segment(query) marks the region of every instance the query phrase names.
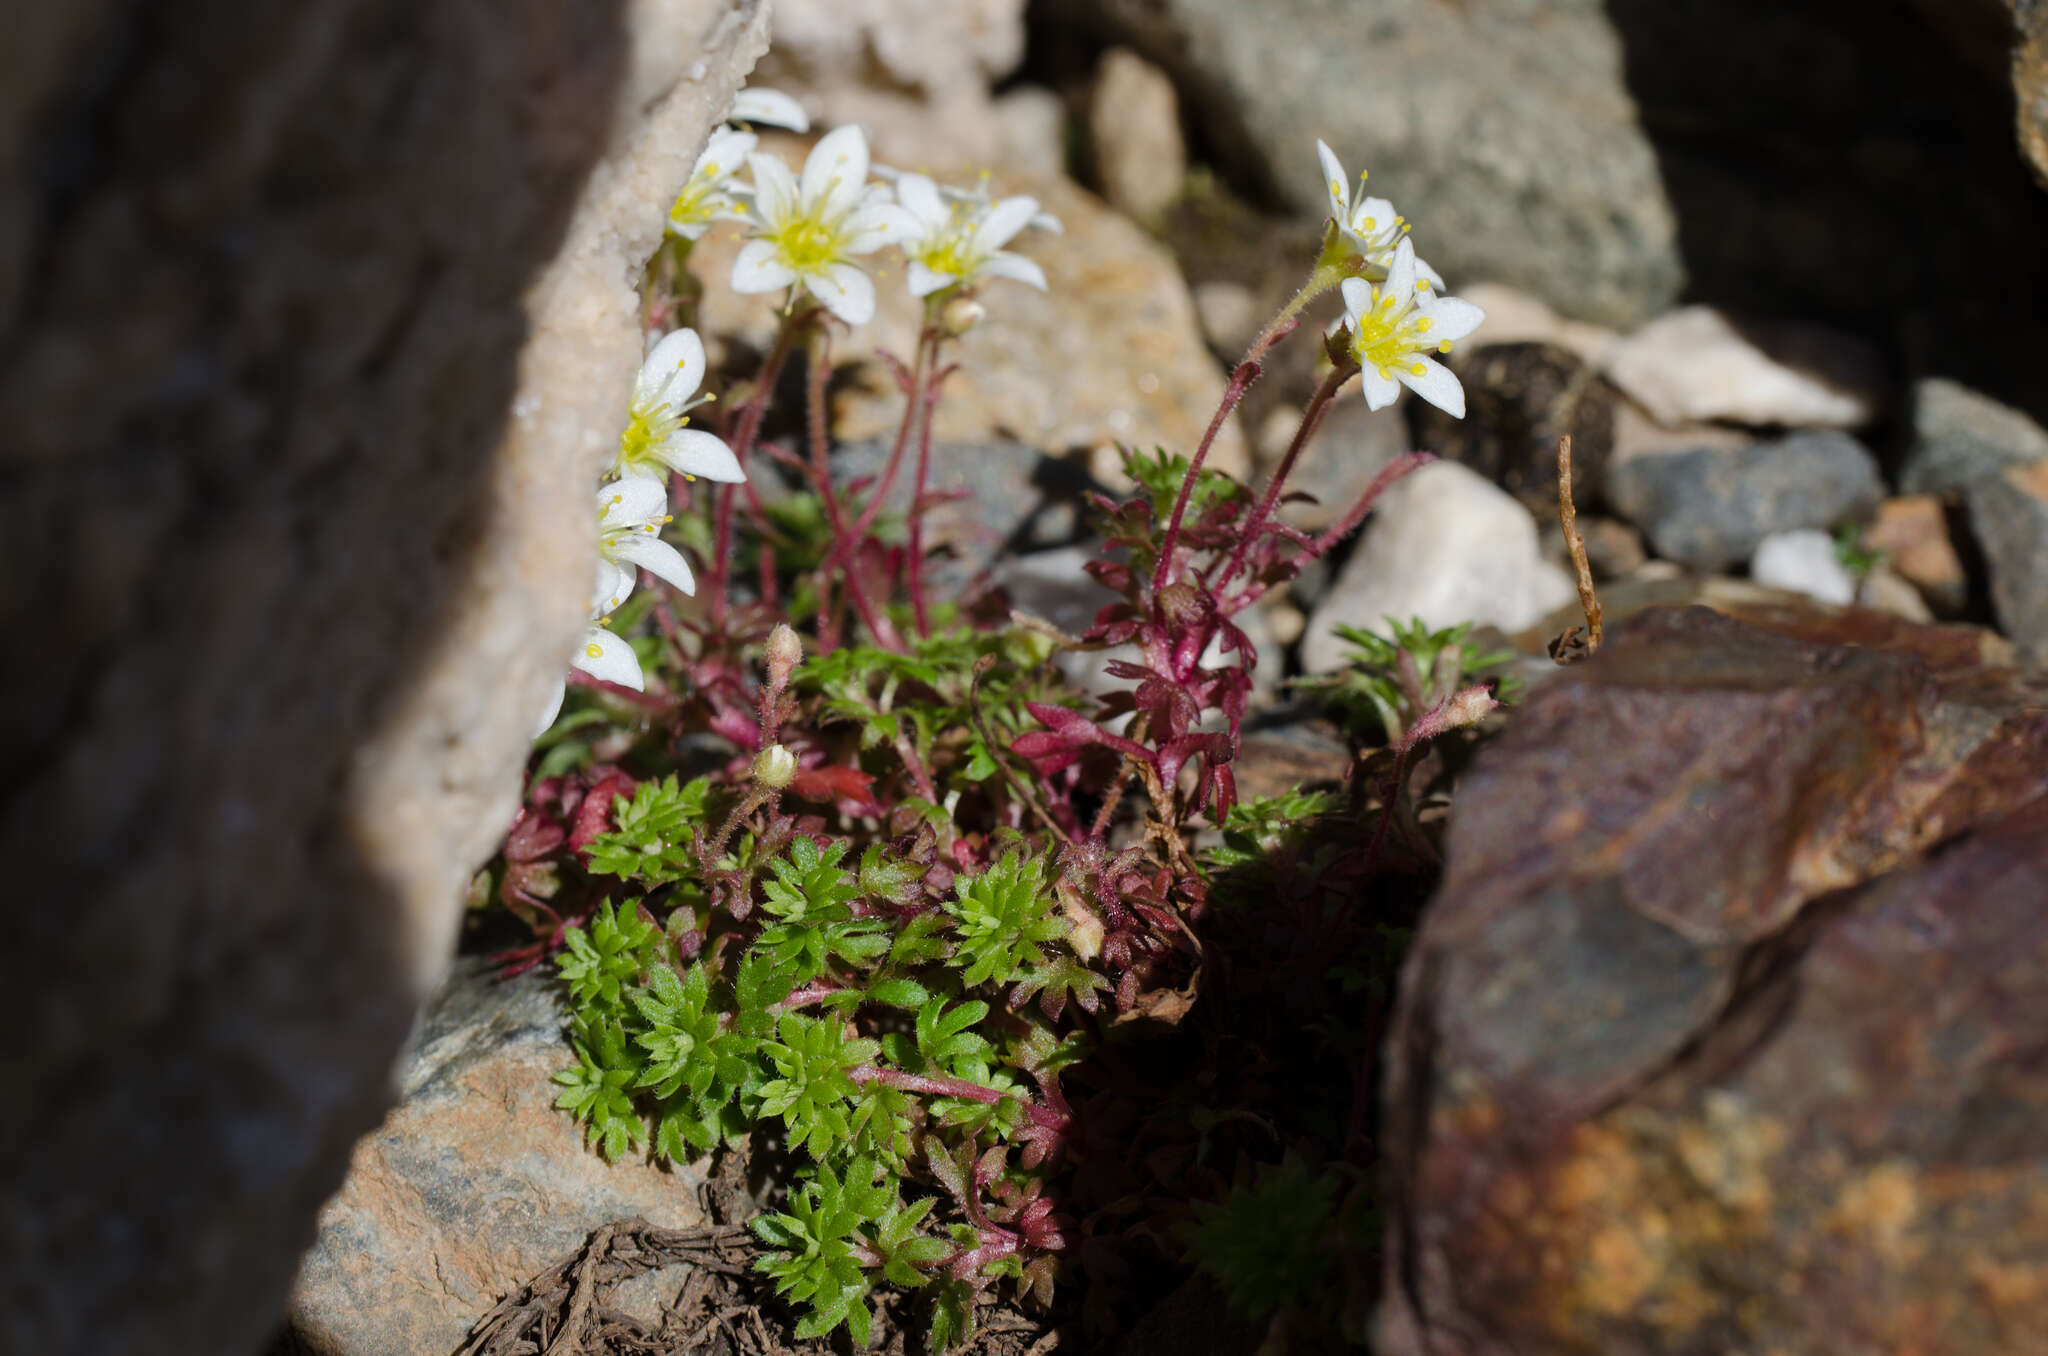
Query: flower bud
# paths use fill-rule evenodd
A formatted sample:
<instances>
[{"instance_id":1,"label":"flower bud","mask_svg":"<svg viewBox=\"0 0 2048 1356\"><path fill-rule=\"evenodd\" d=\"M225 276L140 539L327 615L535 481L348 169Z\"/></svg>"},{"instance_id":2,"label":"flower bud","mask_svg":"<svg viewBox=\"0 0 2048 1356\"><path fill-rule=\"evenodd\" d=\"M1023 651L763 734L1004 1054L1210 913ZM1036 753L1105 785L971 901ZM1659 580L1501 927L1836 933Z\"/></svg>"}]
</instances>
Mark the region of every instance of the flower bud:
<instances>
[{"instance_id":1,"label":"flower bud","mask_svg":"<svg viewBox=\"0 0 2048 1356\"><path fill-rule=\"evenodd\" d=\"M784 789L791 783L798 769L795 756L785 747L775 743L761 750L753 762L750 775L756 785L766 790L777 791Z\"/></svg>"},{"instance_id":2,"label":"flower bud","mask_svg":"<svg viewBox=\"0 0 2048 1356\"><path fill-rule=\"evenodd\" d=\"M778 623L769 636L766 646L766 660L770 684L777 690L786 685L791 673L802 661L803 649L801 639L787 623Z\"/></svg>"},{"instance_id":3,"label":"flower bud","mask_svg":"<svg viewBox=\"0 0 2048 1356\"><path fill-rule=\"evenodd\" d=\"M955 296L942 307L939 318L941 326L948 335L956 337L964 334L986 317L986 310L981 304L969 297Z\"/></svg>"}]
</instances>

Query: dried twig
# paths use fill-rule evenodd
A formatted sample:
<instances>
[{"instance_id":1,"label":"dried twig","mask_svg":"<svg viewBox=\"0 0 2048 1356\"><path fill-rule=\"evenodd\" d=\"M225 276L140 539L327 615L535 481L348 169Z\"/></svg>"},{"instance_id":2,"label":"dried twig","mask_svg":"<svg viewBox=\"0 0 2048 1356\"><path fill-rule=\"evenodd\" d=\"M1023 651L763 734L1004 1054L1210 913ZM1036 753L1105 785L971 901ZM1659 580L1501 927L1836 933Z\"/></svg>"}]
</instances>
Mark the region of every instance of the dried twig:
<instances>
[{"instance_id":1,"label":"dried twig","mask_svg":"<svg viewBox=\"0 0 2048 1356\"><path fill-rule=\"evenodd\" d=\"M1560 519L1567 547L1573 562L1581 607L1587 622L1586 628L1571 626L1550 644L1549 652L1556 664L1567 665L1580 662L1596 653L1603 635L1602 611L1594 586L1583 539L1577 529L1571 477L1571 436L1565 433L1559 440L1558 463Z\"/></svg>"}]
</instances>

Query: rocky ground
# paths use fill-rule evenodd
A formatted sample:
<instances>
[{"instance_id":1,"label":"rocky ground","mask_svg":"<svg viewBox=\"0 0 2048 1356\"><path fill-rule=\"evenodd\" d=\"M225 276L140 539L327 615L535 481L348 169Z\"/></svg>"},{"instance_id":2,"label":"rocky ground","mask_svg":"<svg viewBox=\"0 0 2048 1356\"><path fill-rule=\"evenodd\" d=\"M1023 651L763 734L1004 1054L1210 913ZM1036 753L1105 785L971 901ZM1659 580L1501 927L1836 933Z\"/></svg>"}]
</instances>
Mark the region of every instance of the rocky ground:
<instances>
[{"instance_id":1,"label":"rocky ground","mask_svg":"<svg viewBox=\"0 0 2048 1356\"><path fill-rule=\"evenodd\" d=\"M1299 477L1301 526L1327 524L1399 452L1422 447L1442 460L1398 485L1349 550L1265 603L1255 623L1264 699L1346 662L1335 626L1473 622L1526 658L1527 695L1454 795L1446 871L1405 973L1387 1088L1388 1245L1380 1352L2027 1351L2048 1315L2048 1218L2034 1185L2048 1159L2038 1052L2048 993L2035 916L2048 888L2048 393L2011 376L2042 351L2042 254L2001 234L2048 218L2007 126L1975 106L1935 133L1888 121L1855 145L1902 176L1937 164L1928 193L1974 175L1989 206L1934 231L1865 232L1829 259L1829 222L1867 205L1843 176L1787 193L1834 129L1809 117L1764 154L1755 110L1736 116L1689 84L1651 101L1638 83L1684 35L1626 5L1564 4L1547 27L1498 0L1451 5L1272 3L1256 24L1211 0L1023 11L1020 0L841 7L784 0L760 82L797 92L822 120L863 122L881 160L1036 194L1066 230L1033 246L1051 290L998 289L941 407L938 487L965 491L942 519L958 586L992 579L1023 609L1075 628L1100 605L1082 494L1119 485L1113 443L1187 448L1207 421L1234 357L1305 272L1317 239L1313 139L1325 135L1412 218L1423 250L1490 319L1452 360L1470 399L1461 423L1411 399L1374 414L1354 397L1334 411ZM624 1216L678 1231L713 1225L713 1184L636 1166L602 1171L549 1100L546 1074L567 1060L539 979L501 985L466 965L415 1038L400 1109L367 1141L300 1277L296 1339L321 1352L453 1351L490 1306ZM871 472L894 418L893 389L869 349L909 350L915 312L886 285L884 313L844 351L836 417L845 474ZM1311 343L1282 351L1219 445L1222 468L1246 476L1275 463L1313 381ZM1593 663L1555 672L1543 645L1579 615L1557 508L1556 445L1574 439L1574 495L1610 631ZM1961 14L1902 4L1871 26L1870 66L1937 39L1954 73L1976 69L1982 42ZM1314 734L1252 742L1240 781L1336 778L1348 755ZM721 290L718 247L704 249L712 347L760 344L764 309ZM1693 190L1720 174L1745 231L1699 247ZM1721 117L1729 152L1709 161L1693 123L1665 138L1643 110ZM1187 1350L1248 1351L1259 1339L1213 1321ZM1759 51L1800 51L1796 22L1758 19ZM1149 1347L1200 1294L1170 1299L1127 1348ZM1818 84L1855 106L1875 76L1832 68ZM683 1281L616 1302L654 1324ZM1765 287L1726 285L1766 254Z\"/></svg>"}]
</instances>

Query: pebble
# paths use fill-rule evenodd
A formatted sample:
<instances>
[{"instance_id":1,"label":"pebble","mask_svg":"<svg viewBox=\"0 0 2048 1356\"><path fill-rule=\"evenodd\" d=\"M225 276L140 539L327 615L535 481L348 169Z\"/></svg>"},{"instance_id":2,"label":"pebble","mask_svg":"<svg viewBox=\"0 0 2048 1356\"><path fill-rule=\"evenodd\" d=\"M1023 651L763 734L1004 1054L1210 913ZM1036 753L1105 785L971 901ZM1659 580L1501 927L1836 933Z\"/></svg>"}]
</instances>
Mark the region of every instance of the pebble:
<instances>
[{"instance_id":1,"label":"pebble","mask_svg":"<svg viewBox=\"0 0 2048 1356\"><path fill-rule=\"evenodd\" d=\"M1348 647L1333 631L1341 623L1388 635L1389 621L1419 618L1435 629L1469 621L1511 632L1523 630L1577 597L1575 588L1563 570L1541 558L1536 521L1526 508L1485 478L1454 462L1434 462L1407 476L1391 488L1367 526L1358 547L1310 619L1302 650L1303 668L1313 674L1339 668Z\"/></svg>"},{"instance_id":2,"label":"pebble","mask_svg":"<svg viewBox=\"0 0 2048 1356\"><path fill-rule=\"evenodd\" d=\"M1095 162L1107 201L1138 221L1153 218L1179 195L1187 174L1188 154L1180 123L1178 96L1169 77L1128 49L1116 48L1103 55L1087 114Z\"/></svg>"},{"instance_id":3,"label":"pebble","mask_svg":"<svg viewBox=\"0 0 2048 1356\"><path fill-rule=\"evenodd\" d=\"M1759 545L1750 562L1750 574L1753 582L1797 592L1833 605L1848 605L1856 599L1857 581L1839 560L1834 541L1828 534L1814 529L1800 529L1771 535Z\"/></svg>"},{"instance_id":4,"label":"pebble","mask_svg":"<svg viewBox=\"0 0 2048 1356\"><path fill-rule=\"evenodd\" d=\"M2000 627L2009 638L2037 657L2048 657L2048 460L1973 482L1964 493L1970 521L1987 563L1993 607Z\"/></svg>"}]
</instances>

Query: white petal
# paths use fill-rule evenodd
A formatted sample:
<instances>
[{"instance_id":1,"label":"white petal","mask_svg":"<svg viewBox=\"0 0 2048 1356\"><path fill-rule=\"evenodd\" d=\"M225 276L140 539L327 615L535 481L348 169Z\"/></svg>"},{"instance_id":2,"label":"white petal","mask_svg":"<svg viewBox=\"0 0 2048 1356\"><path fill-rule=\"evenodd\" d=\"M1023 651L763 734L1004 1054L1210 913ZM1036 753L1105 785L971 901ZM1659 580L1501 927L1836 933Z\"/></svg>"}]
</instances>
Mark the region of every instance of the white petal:
<instances>
[{"instance_id":1,"label":"white petal","mask_svg":"<svg viewBox=\"0 0 2048 1356\"><path fill-rule=\"evenodd\" d=\"M897 200L916 220L923 231L936 231L946 226L950 220L950 212L933 181L925 175L906 172L896 180L895 188Z\"/></svg>"},{"instance_id":2,"label":"white petal","mask_svg":"<svg viewBox=\"0 0 2048 1356\"><path fill-rule=\"evenodd\" d=\"M921 298L953 285L959 281L958 275L937 272L919 260L909 260L906 277L910 296Z\"/></svg>"},{"instance_id":3,"label":"white petal","mask_svg":"<svg viewBox=\"0 0 2048 1356\"><path fill-rule=\"evenodd\" d=\"M850 210L859 200L867 185L869 153L864 134L859 127L851 125L835 129L816 144L807 158L800 182L800 200L803 210L829 219Z\"/></svg>"},{"instance_id":4,"label":"white petal","mask_svg":"<svg viewBox=\"0 0 2048 1356\"><path fill-rule=\"evenodd\" d=\"M635 384L635 403L679 405L696 392L706 370L705 353L700 339L694 330L685 328L670 332L655 344L644 360Z\"/></svg>"},{"instance_id":5,"label":"white petal","mask_svg":"<svg viewBox=\"0 0 2048 1356\"><path fill-rule=\"evenodd\" d=\"M757 145L758 139L753 133L722 127L711 132L706 147L693 168L692 179L703 176L713 183L729 177L745 166L747 158Z\"/></svg>"},{"instance_id":6,"label":"white petal","mask_svg":"<svg viewBox=\"0 0 2048 1356\"><path fill-rule=\"evenodd\" d=\"M773 225L785 220L796 210L798 198L797 184L788 167L777 157L758 153L748 155L747 161L753 181L755 215L764 224Z\"/></svg>"},{"instance_id":7,"label":"white petal","mask_svg":"<svg viewBox=\"0 0 2048 1356\"><path fill-rule=\"evenodd\" d=\"M802 280L807 289L829 310L850 325L857 326L867 323L874 315L876 300L872 281L858 268L848 263L832 263L819 272L805 275Z\"/></svg>"},{"instance_id":8,"label":"white petal","mask_svg":"<svg viewBox=\"0 0 2048 1356\"><path fill-rule=\"evenodd\" d=\"M1382 297L1392 296L1397 304L1388 311L1390 317L1404 313L1415 297L1416 262L1412 244L1405 236L1397 246L1388 270L1388 275L1381 288Z\"/></svg>"},{"instance_id":9,"label":"white petal","mask_svg":"<svg viewBox=\"0 0 2048 1356\"><path fill-rule=\"evenodd\" d=\"M674 432L652 452L654 456L673 471L717 482L736 483L746 480L746 475L729 446L720 438L703 430L684 428Z\"/></svg>"},{"instance_id":10,"label":"white petal","mask_svg":"<svg viewBox=\"0 0 2048 1356\"><path fill-rule=\"evenodd\" d=\"M1351 223L1358 232L1378 237L1394 229L1397 215L1391 202L1382 198L1369 197L1363 199L1353 208Z\"/></svg>"},{"instance_id":11,"label":"white petal","mask_svg":"<svg viewBox=\"0 0 2048 1356\"><path fill-rule=\"evenodd\" d=\"M694 577L686 561L675 548L652 534L635 534L620 541L613 547L613 555L617 560L634 564L646 569L685 594L694 594Z\"/></svg>"},{"instance_id":12,"label":"white petal","mask_svg":"<svg viewBox=\"0 0 2048 1356\"><path fill-rule=\"evenodd\" d=\"M1034 215L1029 224L1031 228L1044 231L1050 234L1059 235L1063 234L1064 228L1059 218L1049 212L1041 211Z\"/></svg>"},{"instance_id":13,"label":"white petal","mask_svg":"<svg viewBox=\"0 0 2048 1356\"><path fill-rule=\"evenodd\" d=\"M796 279L795 272L779 261L774 243L764 240L752 240L743 245L735 259L730 284L733 290L740 293L760 293L776 291L790 286Z\"/></svg>"},{"instance_id":14,"label":"white petal","mask_svg":"<svg viewBox=\"0 0 2048 1356\"><path fill-rule=\"evenodd\" d=\"M644 679L637 660L629 644L604 628L590 627L572 659L572 666L600 680L640 691L644 689Z\"/></svg>"},{"instance_id":15,"label":"white petal","mask_svg":"<svg viewBox=\"0 0 2048 1356\"><path fill-rule=\"evenodd\" d=\"M973 234L973 248L977 251L993 252L1000 249L1025 227L1036 214L1038 205L1036 199L1026 196L1004 198L996 203L976 225Z\"/></svg>"},{"instance_id":16,"label":"white petal","mask_svg":"<svg viewBox=\"0 0 2048 1356\"><path fill-rule=\"evenodd\" d=\"M1340 224L1348 225L1350 221L1348 178L1341 163L1325 142L1318 138L1317 150L1333 215Z\"/></svg>"},{"instance_id":17,"label":"white petal","mask_svg":"<svg viewBox=\"0 0 2048 1356\"><path fill-rule=\"evenodd\" d=\"M801 133L809 131L809 118L795 99L775 89L742 89L735 97L729 118L734 121L782 127Z\"/></svg>"},{"instance_id":18,"label":"white petal","mask_svg":"<svg viewBox=\"0 0 2048 1356\"><path fill-rule=\"evenodd\" d=\"M841 248L843 253L856 255L868 253L887 245L912 241L925 237L925 228L909 210L895 203L878 203L861 207L851 214L840 227L846 238Z\"/></svg>"},{"instance_id":19,"label":"white petal","mask_svg":"<svg viewBox=\"0 0 2048 1356\"><path fill-rule=\"evenodd\" d=\"M1432 288L1439 291L1444 288L1445 284L1443 278L1437 271L1418 256L1415 260L1416 271L1419 278L1428 280Z\"/></svg>"},{"instance_id":20,"label":"white petal","mask_svg":"<svg viewBox=\"0 0 2048 1356\"><path fill-rule=\"evenodd\" d=\"M625 602L630 595L636 582L636 571L601 556L598 563L597 577L593 589L590 611L593 620L609 615Z\"/></svg>"},{"instance_id":21,"label":"white petal","mask_svg":"<svg viewBox=\"0 0 2048 1356\"><path fill-rule=\"evenodd\" d=\"M600 530L613 531L634 528L663 519L667 513L665 488L657 478L631 478L607 481L597 488Z\"/></svg>"},{"instance_id":22,"label":"white petal","mask_svg":"<svg viewBox=\"0 0 2048 1356\"><path fill-rule=\"evenodd\" d=\"M534 730L534 738L537 739L551 728L563 704L566 693L566 684L558 682L544 713Z\"/></svg>"},{"instance_id":23,"label":"white petal","mask_svg":"<svg viewBox=\"0 0 2048 1356\"><path fill-rule=\"evenodd\" d=\"M1462 299L1446 296L1434 296L1419 302L1418 307L1431 321L1430 338L1437 340L1460 340L1472 333L1484 321L1484 312L1478 305Z\"/></svg>"},{"instance_id":24,"label":"white petal","mask_svg":"<svg viewBox=\"0 0 2048 1356\"><path fill-rule=\"evenodd\" d=\"M1371 312L1377 304L1377 298L1371 284L1360 278L1353 276L1344 278L1339 285L1348 318L1355 320L1358 316Z\"/></svg>"},{"instance_id":25,"label":"white petal","mask_svg":"<svg viewBox=\"0 0 2048 1356\"><path fill-rule=\"evenodd\" d=\"M1465 412L1465 401L1462 387L1455 376L1446 368L1433 360L1416 355L1406 355L1393 368L1395 378L1427 401L1455 417L1462 418ZM1414 369L1419 367L1423 370L1418 374Z\"/></svg>"},{"instance_id":26,"label":"white petal","mask_svg":"<svg viewBox=\"0 0 2048 1356\"><path fill-rule=\"evenodd\" d=\"M1030 285L1041 291L1049 290L1045 276L1038 263L1019 255L1006 251L995 254L978 264L977 273L988 276L1007 278Z\"/></svg>"},{"instance_id":27,"label":"white petal","mask_svg":"<svg viewBox=\"0 0 2048 1356\"><path fill-rule=\"evenodd\" d=\"M1399 394L1399 385L1393 378L1381 375L1376 369L1369 366L1362 371L1360 384L1370 410L1380 410L1394 403Z\"/></svg>"}]
</instances>

